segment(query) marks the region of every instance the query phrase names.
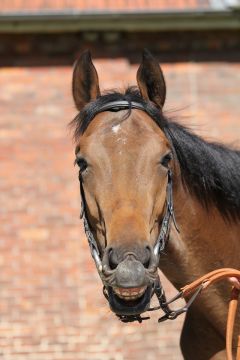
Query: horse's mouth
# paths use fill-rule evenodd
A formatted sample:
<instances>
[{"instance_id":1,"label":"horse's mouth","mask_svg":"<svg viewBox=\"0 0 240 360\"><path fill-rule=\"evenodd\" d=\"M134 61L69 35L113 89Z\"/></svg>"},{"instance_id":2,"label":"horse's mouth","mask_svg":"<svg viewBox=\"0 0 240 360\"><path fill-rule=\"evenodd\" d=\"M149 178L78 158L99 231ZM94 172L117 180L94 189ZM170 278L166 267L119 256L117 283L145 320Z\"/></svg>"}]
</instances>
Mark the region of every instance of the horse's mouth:
<instances>
[{"instance_id":1,"label":"horse's mouth","mask_svg":"<svg viewBox=\"0 0 240 360\"><path fill-rule=\"evenodd\" d=\"M142 286L144 287L130 288L121 288L117 287L113 288L113 291L115 295L124 300L129 301L135 300L141 297L145 292L147 288L147 286Z\"/></svg>"},{"instance_id":2,"label":"horse's mouth","mask_svg":"<svg viewBox=\"0 0 240 360\"><path fill-rule=\"evenodd\" d=\"M109 303L112 311L119 315L135 315L140 314L145 311L149 308L152 292L152 286L145 286L137 288L122 288L114 287L116 288L108 287Z\"/></svg>"}]
</instances>

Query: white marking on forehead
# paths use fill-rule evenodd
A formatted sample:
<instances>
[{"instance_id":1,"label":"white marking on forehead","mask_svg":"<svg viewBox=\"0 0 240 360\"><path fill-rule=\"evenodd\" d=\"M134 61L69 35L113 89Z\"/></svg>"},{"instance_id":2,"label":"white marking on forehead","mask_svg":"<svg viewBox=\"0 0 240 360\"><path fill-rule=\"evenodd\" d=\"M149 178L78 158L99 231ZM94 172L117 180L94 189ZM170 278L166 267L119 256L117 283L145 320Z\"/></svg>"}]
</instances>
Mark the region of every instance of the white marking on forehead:
<instances>
[{"instance_id":1,"label":"white marking on forehead","mask_svg":"<svg viewBox=\"0 0 240 360\"><path fill-rule=\"evenodd\" d=\"M112 130L116 135L121 128L121 126L119 123L118 125L112 126Z\"/></svg>"}]
</instances>

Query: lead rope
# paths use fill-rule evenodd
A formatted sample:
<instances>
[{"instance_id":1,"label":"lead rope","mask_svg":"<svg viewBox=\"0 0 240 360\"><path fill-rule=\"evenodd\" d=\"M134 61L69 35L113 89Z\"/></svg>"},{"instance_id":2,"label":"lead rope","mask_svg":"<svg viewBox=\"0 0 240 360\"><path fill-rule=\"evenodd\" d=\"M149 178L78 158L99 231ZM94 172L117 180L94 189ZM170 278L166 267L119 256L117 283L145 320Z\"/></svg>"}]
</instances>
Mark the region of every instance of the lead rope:
<instances>
[{"instance_id":1,"label":"lead rope","mask_svg":"<svg viewBox=\"0 0 240 360\"><path fill-rule=\"evenodd\" d=\"M237 352L237 359L235 360L240 360L240 336L238 336L238 343L237 347L238 345Z\"/></svg>"},{"instance_id":2,"label":"lead rope","mask_svg":"<svg viewBox=\"0 0 240 360\"><path fill-rule=\"evenodd\" d=\"M210 272L191 283L182 288L181 291L182 297L185 297L189 295L197 289L201 288L200 292L204 289L208 288L211 285L219 281L232 277L240 278L240 271L235 269L229 268L223 268ZM227 323L226 332L226 360L233 360L233 334L234 326L239 298L240 290L233 286L231 294L228 311ZM240 336L238 336L237 354L236 360L240 360Z\"/></svg>"},{"instance_id":3,"label":"lead rope","mask_svg":"<svg viewBox=\"0 0 240 360\"><path fill-rule=\"evenodd\" d=\"M239 297L239 293L240 291L234 287L233 286L231 293L231 299L230 299L228 315L227 321L226 342L226 347L227 359L229 360L233 360L232 351L233 333L234 325L236 314L238 303ZM237 356L236 360L240 360L240 348L239 350L240 344L240 335L238 338L238 343Z\"/></svg>"}]
</instances>

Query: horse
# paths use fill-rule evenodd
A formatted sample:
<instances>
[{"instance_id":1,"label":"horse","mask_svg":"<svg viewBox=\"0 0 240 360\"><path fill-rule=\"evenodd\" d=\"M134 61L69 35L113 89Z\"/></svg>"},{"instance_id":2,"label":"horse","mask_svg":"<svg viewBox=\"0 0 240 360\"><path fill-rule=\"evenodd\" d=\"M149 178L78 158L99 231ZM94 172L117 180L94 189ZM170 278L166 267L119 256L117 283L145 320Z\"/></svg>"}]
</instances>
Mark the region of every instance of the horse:
<instances>
[{"instance_id":1,"label":"horse","mask_svg":"<svg viewBox=\"0 0 240 360\"><path fill-rule=\"evenodd\" d=\"M166 95L166 84L162 70L158 62L148 50L144 50L141 63L137 72L137 87L130 87L121 92L112 91L101 94L99 86L98 75L92 61L90 51L85 51L76 62L73 70L72 87L73 98L79 114L70 122L74 129L76 163L79 167L79 175L82 204L82 216L91 251L104 286L104 293L113 312L123 321L143 320L140 315L149 309L152 296L156 293L164 310L167 304L158 274L158 267L179 291L183 286L210 271L224 267L240 268L240 151L219 143L205 140L186 127L165 115L163 111ZM180 347L185 360L225 359L224 345L229 287L229 283L219 283L197 298L187 311L180 339ZM234 340L235 348L240 328L240 313L238 310Z\"/></svg>"}]
</instances>

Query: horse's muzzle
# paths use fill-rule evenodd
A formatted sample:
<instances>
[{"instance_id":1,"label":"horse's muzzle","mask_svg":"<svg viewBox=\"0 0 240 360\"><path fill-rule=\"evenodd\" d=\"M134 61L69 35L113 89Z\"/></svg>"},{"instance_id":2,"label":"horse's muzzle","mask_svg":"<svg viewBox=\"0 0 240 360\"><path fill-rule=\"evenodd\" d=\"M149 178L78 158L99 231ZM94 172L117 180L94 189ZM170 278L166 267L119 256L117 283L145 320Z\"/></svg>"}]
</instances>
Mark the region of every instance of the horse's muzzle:
<instances>
[{"instance_id":1,"label":"horse's muzzle","mask_svg":"<svg viewBox=\"0 0 240 360\"><path fill-rule=\"evenodd\" d=\"M106 276L105 284L108 294L109 305L112 311L119 315L134 315L143 313L149 308L152 294L157 276L157 262L154 256L149 263L148 269L140 262L134 254L129 252L125 256L124 260L119 263L115 269L111 269L108 262L106 261L103 268L103 272Z\"/></svg>"},{"instance_id":2,"label":"horse's muzzle","mask_svg":"<svg viewBox=\"0 0 240 360\"><path fill-rule=\"evenodd\" d=\"M139 288L145 286L147 282L146 274L146 270L142 263L135 258L133 254L128 254L124 260L118 264L118 265L115 272L115 277L116 287L123 288Z\"/></svg>"}]
</instances>

